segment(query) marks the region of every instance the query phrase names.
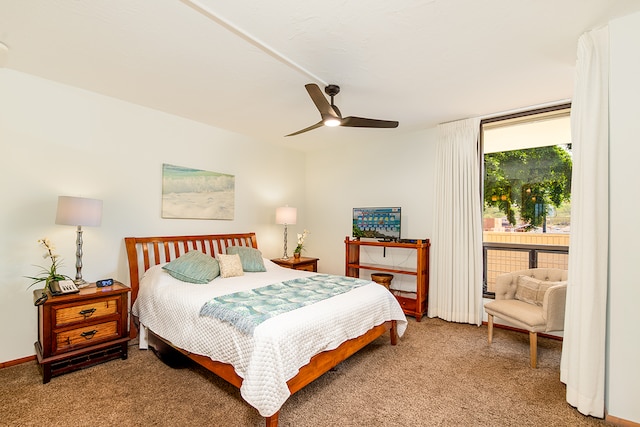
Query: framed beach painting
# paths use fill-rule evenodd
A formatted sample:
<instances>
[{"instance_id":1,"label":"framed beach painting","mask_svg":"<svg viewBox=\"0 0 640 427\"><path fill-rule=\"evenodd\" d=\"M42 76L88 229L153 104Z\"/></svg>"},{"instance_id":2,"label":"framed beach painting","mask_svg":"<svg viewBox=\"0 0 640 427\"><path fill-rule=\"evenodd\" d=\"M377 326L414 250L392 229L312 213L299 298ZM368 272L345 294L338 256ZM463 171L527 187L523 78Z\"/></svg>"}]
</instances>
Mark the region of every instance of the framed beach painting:
<instances>
[{"instance_id":1,"label":"framed beach painting","mask_svg":"<svg viewBox=\"0 0 640 427\"><path fill-rule=\"evenodd\" d=\"M234 219L235 189L235 179L234 175L196 169L167 164L163 164L162 183L162 218L199 219L209 219L230 220Z\"/></svg>"}]
</instances>

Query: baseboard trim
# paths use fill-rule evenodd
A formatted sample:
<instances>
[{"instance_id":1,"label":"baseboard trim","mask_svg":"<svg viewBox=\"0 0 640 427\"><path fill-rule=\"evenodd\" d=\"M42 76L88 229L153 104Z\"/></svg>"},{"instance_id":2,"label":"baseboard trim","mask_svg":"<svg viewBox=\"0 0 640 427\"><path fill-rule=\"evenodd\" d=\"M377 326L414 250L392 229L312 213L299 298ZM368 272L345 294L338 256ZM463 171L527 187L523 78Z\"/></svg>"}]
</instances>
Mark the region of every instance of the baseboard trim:
<instances>
[{"instance_id":1,"label":"baseboard trim","mask_svg":"<svg viewBox=\"0 0 640 427\"><path fill-rule=\"evenodd\" d=\"M640 427L640 423L638 423L610 415L605 411L605 421L614 425L618 427Z\"/></svg>"},{"instance_id":2,"label":"baseboard trim","mask_svg":"<svg viewBox=\"0 0 640 427\"><path fill-rule=\"evenodd\" d=\"M3 362L0 363L0 369L25 363L30 362L36 360L36 355L31 355L33 356L29 356L22 358L14 360Z\"/></svg>"},{"instance_id":3,"label":"baseboard trim","mask_svg":"<svg viewBox=\"0 0 640 427\"><path fill-rule=\"evenodd\" d=\"M529 332L526 330L506 325L500 324L494 322L494 328L510 330L514 331L528 334ZM548 338L560 341L563 341L563 337L559 336L542 333L537 333L538 337L541 337ZM487 321L483 321L482 323L483 325L487 325Z\"/></svg>"}]
</instances>

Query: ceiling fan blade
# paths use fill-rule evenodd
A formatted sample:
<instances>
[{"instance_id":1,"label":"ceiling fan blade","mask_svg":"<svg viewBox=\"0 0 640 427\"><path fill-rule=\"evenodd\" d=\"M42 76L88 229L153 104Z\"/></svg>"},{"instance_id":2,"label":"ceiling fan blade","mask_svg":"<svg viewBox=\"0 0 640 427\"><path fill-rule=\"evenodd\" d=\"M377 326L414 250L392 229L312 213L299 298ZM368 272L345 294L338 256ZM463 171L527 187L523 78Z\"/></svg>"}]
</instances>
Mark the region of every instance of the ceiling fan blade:
<instances>
[{"instance_id":1,"label":"ceiling fan blade","mask_svg":"<svg viewBox=\"0 0 640 427\"><path fill-rule=\"evenodd\" d=\"M340 115L334 109L325 97L320 89L317 84L306 84L305 87L311 98L314 103L321 114L323 118L327 115L340 119Z\"/></svg>"},{"instance_id":2,"label":"ceiling fan blade","mask_svg":"<svg viewBox=\"0 0 640 427\"><path fill-rule=\"evenodd\" d=\"M324 125L323 121L321 121L317 123L304 129L298 131L287 135L285 135L285 137L297 135L311 130L315 129Z\"/></svg>"},{"instance_id":3,"label":"ceiling fan blade","mask_svg":"<svg viewBox=\"0 0 640 427\"><path fill-rule=\"evenodd\" d=\"M350 127L356 127L379 128L394 128L398 127L399 121L393 121L373 119L350 116L343 119L342 120L341 126Z\"/></svg>"},{"instance_id":4,"label":"ceiling fan blade","mask_svg":"<svg viewBox=\"0 0 640 427\"><path fill-rule=\"evenodd\" d=\"M334 103L334 96L340 92L340 87L336 85L329 85L325 88L325 92L330 96L332 102L329 102L320 89L317 84L311 83L305 85L306 90L320 113L322 118L320 122L299 131L290 134L285 136L294 136L320 127L324 125L332 127L335 126L356 127L371 128L395 128L399 125L398 121L392 121L364 118L352 116L342 119L342 114L338 108Z\"/></svg>"}]
</instances>

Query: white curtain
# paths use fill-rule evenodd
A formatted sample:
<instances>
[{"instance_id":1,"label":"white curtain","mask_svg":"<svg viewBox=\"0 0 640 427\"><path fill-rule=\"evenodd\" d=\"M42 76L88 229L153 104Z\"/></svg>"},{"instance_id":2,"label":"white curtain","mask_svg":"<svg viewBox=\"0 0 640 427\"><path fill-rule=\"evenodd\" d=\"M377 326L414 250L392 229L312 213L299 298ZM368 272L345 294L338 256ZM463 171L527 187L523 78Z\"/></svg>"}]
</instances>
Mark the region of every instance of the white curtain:
<instances>
[{"instance_id":1,"label":"white curtain","mask_svg":"<svg viewBox=\"0 0 640 427\"><path fill-rule=\"evenodd\" d=\"M584 414L599 417L604 416L606 314L608 269L608 131L608 28L587 32L579 39L576 78L571 113L571 123L573 162L571 206L571 230L567 297L563 349L561 361L561 381L566 384L567 402Z\"/></svg>"},{"instance_id":2,"label":"white curtain","mask_svg":"<svg viewBox=\"0 0 640 427\"><path fill-rule=\"evenodd\" d=\"M428 311L428 317L438 317L450 321L480 325L482 321L482 241L480 187L479 119L469 119L440 125L436 164L434 232L432 238L431 254L432 258Z\"/></svg>"}]
</instances>

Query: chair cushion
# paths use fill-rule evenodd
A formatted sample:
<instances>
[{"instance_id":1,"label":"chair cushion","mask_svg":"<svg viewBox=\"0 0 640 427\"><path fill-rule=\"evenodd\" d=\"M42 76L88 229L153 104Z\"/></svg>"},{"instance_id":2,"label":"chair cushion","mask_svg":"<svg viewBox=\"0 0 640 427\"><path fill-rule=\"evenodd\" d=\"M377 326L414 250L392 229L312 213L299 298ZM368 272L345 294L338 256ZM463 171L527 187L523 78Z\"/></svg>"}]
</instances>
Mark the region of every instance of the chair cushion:
<instances>
[{"instance_id":1,"label":"chair cushion","mask_svg":"<svg viewBox=\"0 0 640 427\"><path fill-rule=\"evenodd\" d=\"M533 332L540 332L545 331L546 323L543 314L542 307L537 305L528 303L514 299L509 300L495 300L485 304L485 310L488 314L493 315L514 324L523 329Z\"/></svg>"}]
</instances>

